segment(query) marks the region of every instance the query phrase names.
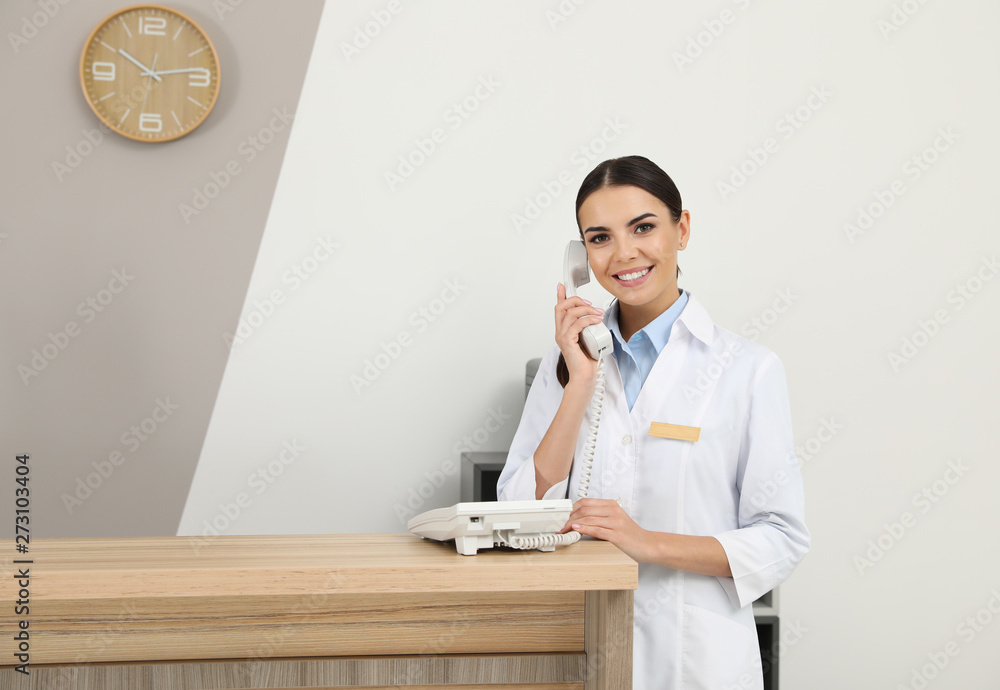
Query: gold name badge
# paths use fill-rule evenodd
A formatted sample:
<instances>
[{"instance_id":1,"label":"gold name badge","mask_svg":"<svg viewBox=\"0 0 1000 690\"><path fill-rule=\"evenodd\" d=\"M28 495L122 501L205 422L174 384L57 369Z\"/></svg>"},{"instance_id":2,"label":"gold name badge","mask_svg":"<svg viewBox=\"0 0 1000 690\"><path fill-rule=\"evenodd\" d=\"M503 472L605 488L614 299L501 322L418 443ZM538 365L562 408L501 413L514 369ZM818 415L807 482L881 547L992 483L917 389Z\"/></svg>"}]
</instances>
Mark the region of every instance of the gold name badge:
<instances>
[{"instance_id":1,"label":"gold name badge","mask_svg":"<svg viewBox=\"0 0 1000 690\"><path fill-rule=\"evenodd\" d=\"M700 434L700 428L696 427L662 423L652 422L650 428L649 435L664 438L695 442L698 441Z\"/></svg>"}]
</instances>

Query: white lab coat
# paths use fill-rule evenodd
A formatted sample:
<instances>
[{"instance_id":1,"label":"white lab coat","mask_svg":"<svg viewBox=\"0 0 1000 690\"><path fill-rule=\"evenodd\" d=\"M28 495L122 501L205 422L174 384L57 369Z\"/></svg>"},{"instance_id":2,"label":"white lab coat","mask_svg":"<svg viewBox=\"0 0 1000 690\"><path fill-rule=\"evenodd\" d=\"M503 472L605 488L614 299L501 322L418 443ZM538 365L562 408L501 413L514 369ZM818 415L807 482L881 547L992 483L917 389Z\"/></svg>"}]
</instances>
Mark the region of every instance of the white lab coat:
<instances>
[{"instance_id":1,"label":"white lab coat","mask_svg":"<svg viewBox=\"0 0 1000 690\"><path fill-rule=\"evenodd\" d=\"M805 524L802 482L795 453L784 365L775 353L714 323L702 305L689 292L689 302L678 317L630 412L614 356L605 359L605 396L588 496L621 500L624 510L645 530L717 537L727 554L733 577L715 577L677 570L650 563L640 563L634 603L633 686L636 690L761 690L763 677L751 602L786 580L809 549L810 536ZM533 455L557 411L563 391L554 373L560 350L555 346L541 361L497 486L499 500L534 500L535 494ZM570 476L548 490L543 498L569 498L576 501L583 448L592 419L589 407L579 433ZM695 442L649 436L651 421L700 427L700 439Z\"/></svg>"}]
</instances>

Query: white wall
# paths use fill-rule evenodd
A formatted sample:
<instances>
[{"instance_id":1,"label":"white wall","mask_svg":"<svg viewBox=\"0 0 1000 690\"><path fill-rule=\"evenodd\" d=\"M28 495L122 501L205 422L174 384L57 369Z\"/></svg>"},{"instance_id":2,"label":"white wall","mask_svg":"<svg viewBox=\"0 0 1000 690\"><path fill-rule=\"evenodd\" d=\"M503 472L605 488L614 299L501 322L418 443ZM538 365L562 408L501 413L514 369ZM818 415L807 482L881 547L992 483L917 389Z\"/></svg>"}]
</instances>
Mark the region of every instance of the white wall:
<instances>
[{"instance_id":1,"label":"white wall","mask_svg":"<svg viewBox=\"0 0 1000 690\"><path fill-rule=\"evenodd\" d=\"M201 534L213 519L225 533L400 532L406 525L394 510L433 472L459 462L454 447L498 410L510 416L483 449L505 450L519 419L525 361L552 347L552 311L565 241L576 235L572 204L582 176L603 158L638 153L652 158L673 177L692 216L692 239L681 260L682 285L698 296L717 322L773 348L785 361L806 489L813 550L781 592L781 614L789 632L780 679L784 688L919 687L918 673L930 687L995 688L1000 605L993 490L1000 482L995 449L998 312L996 209L991 203L997 156L997 4L983 1L941 3L845 2L584 3L470 2L404 3L395 15L386 2L327 3L244 311L257 327L232 351L178 534ZM350 380L399 335L412 341L371 384L356 393ZM392 190L384 177L438 127L442 133L432 154ZM562 173L568 183L545 210L518 233L511 218ZM341 51L374 12L392 20L350 61ZM463 289L426 330L411 318L444 291L451 280ZM724 194L718 186L760 146L771 153L739 188ZM844 227L896 184L891 203L867 230L851 235ZM943 321L903 365L888 357L935 315ZM308 259L321 237L339 245L329 257L320 249L309 280L297 285L284 273ZM454 120L453 104L474 95L483 81L496 83L466 120ZM454 474L420 509L453 503L459 496ZM700 38L706 47L681 69L674 58ZM964 618L982 611L982 630L962 627ZM295 442L304 449L280 462L282 445ZM550 20L560 7L576 9L559 24ZM274 289L285 299L271 309L264 303ZM958 285L967 285L972 299L957 298ZM936 502L913 501L926 488ZM926 664L938 652L941 670Z\"/></svg>"}]
</instances>

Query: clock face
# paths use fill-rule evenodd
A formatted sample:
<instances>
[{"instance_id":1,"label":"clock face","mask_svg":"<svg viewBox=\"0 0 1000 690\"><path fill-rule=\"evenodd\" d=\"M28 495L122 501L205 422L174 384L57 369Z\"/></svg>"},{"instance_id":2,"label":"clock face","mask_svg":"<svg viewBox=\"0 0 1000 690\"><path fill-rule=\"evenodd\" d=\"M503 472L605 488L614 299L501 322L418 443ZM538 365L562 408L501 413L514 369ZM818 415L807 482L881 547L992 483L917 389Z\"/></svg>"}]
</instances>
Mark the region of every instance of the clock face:
<instances>
[{"instance_id":1,"label":"clock face","mask_svg":"<svg viewBox=\"0 0 1000 690\"><path fill-rule=\"evenodd\" d=\"M206 118L216 101L219 89L219 63L214 47L203 31L189 18L180 12L158 5L136 5L117 11L98 25L85 44L80 66L83 91L91 108L108 127L122 135L138 141L161 142L172 140L191 132Z\"/></svg>"}]
</instances>

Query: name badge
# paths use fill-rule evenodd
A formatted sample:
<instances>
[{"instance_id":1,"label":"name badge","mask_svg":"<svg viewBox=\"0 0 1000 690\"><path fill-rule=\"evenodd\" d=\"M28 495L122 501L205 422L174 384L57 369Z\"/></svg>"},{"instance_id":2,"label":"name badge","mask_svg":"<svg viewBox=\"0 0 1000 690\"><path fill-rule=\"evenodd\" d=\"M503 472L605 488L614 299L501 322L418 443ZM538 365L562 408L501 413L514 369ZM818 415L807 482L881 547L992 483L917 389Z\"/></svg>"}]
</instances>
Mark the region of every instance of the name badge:
<instances>
[{"instance_id":1,"label":"name badge","mask_svg":"<svg viewBox=\"0 0 1000 690\"><path fill-rule=\"evenodd\" d=\"M699 440L700 434L700 427L687 426L655 422L652 421L649 432L649 436L695 442Z\"/></svg>"}]
</instances>

